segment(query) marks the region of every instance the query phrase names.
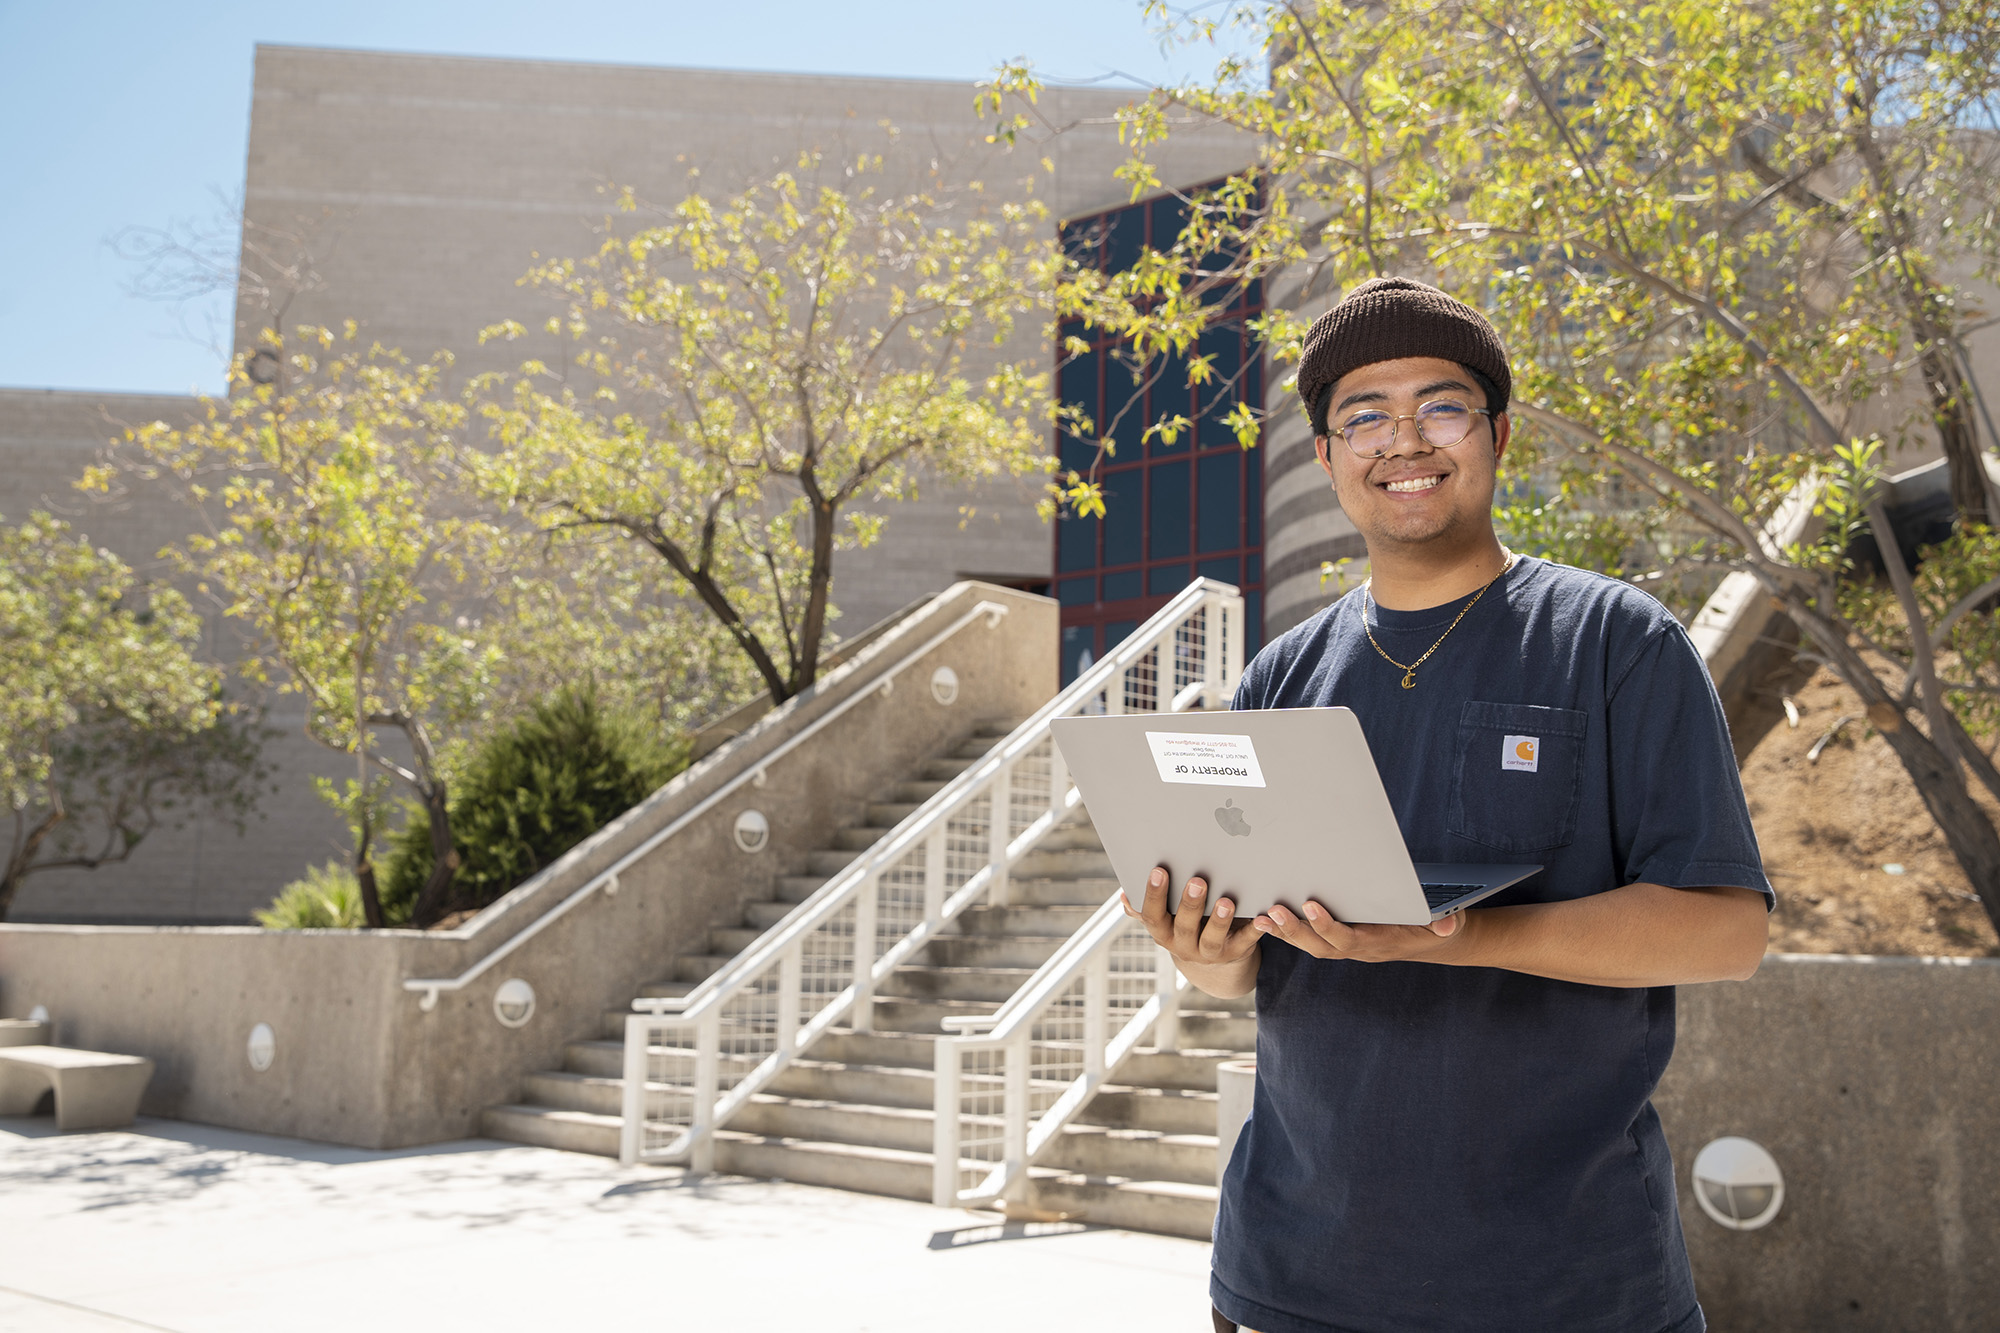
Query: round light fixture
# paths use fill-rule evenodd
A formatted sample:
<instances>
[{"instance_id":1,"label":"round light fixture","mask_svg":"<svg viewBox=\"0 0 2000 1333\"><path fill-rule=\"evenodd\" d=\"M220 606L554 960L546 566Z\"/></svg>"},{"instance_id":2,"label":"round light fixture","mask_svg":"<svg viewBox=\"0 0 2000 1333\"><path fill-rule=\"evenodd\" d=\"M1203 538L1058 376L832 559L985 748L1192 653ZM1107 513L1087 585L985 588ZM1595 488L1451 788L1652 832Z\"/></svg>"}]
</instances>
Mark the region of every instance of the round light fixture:
<instances>
[{"instance_id":1,"label":"round light fixture","mask_svg":"<svg viewBox=\"0 0 2000 1333\"><path fill-rule=\"evenodd\" d=\"M280 363L278 356L270 349L264 348L256 351L245 362L245 373L252 382L262 385L273 383L278 378Z\"/></svg>"},{"instance_id":2,"label":"round light fixture","mask_svg":"<svg viewBox=\"0 0 2000 1333\"><path fill-rule=\"evenodd\" d=\"M740 849L747 853L761 852L768 844L770 831L769 821L761 812L754 810L744 810L735 820L733 831L734 840Z\"/></svg>"},{"instance_id":3,"label":"round light fixture","mask_svg":"<svg viewBox=\"0 0 2000 1333\"><path fill-rule=\"evenodd\" d=\"M1766 1226L1780 1210L1785 1195L1782 1173L1771 1153L1752 1140L1728 1135L1710 1142L1696 1157L1692 1171L1695 1196L1700 1207L1711 1219L1730 1229L1748 1231Z\"/></svg>"},{"instance_id":4,"label":"round light fixture","mask_svg":"<svg viewBox=\"0 0 2000 1333\"><path fill-rule=\"evenodd\" d=\"M247 1059L252 1069L257 1072L265 1072L271 1068L275 1059L275 1034L269 1024L260 1022L254 1026L249 1035L246 1048Z\"/></svg>"},{"instance_id":5,"label":"round light fixture","mask_svg":"<svg viewBox=\"0 0 2000 1333\"><path fill-rule=\"evenodd\" d=\"M940 666L932 674L930 688L933 698L941 705L949 706L955 702L959 693L959 680L955 671L949 666Z\"/></svg>"},{"instance_id":6,"label":"round light fixture","mask_svg":"<svg viewBox=\"0 0 2000 1333\"><path fill-rule=\"evenodd\" d=\"M509 1028L520 1028L529 1022L535 1012L536 996L531 985L523 979L513 977L503 982L496 991L493 1004L496 1017L501 1024Z\"/></svg>"}]
</instances>

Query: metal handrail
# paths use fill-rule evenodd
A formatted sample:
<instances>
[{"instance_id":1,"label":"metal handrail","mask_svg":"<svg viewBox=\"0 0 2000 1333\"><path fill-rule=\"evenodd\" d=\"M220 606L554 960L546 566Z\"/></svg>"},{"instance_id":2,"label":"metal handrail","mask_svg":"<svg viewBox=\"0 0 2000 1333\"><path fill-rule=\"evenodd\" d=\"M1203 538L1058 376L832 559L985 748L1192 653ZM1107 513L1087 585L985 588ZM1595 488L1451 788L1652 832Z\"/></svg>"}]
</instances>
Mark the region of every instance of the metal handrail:
<instances>
[{"instance_id":1,"label":"metal handrail","mask_svg":"<svg viewBox=\"0 0 2000 1333\"><path fill-rule=\"evenodd\" d=\"M686 996L636 1000L626 1026L621 1160L686 1160L698 1171L712 1167L714 1132L826 1030L852 1013L856 1031L869 1030L874 987L980 898L1005 903L1009 869L1080 803L1049 737L1052 719L1101 707L1123 712L1127 670L1165 649L1160 696L1176 682L1175 636L1200 615L1204 632L1202 674L1163 703L1184 708L1197 699L1225 700L1241 671L1241 598L1232 586L1201 578L1187 587L1103 660L1094 664L976 763L946 784L853 863ZM800 1012L805 945L819 931L835 935L848 908L853 907L852 980L810 1015ZM877 890L887 873L923 850L924 916L877 954ZM989 799L987 862L950 892L944 882L948 825L981 798ZM1049 757L1049 785L1041 813L1013 834L1012 781L1022 761L1046 744ZM739 1005L734 1039L761 1049L735 1056L762 1055L725 1093L721 1085L722 1019L727 1005ZM687 1100L684 1123L657 1149L646 1146L648 1098ZM652 1059L680 1062L678 1076L648 1077ZM655 1044L663 1034L676 1034L680 1042Z\"/></svg>"},{"instance_id":2,"label":"metal handrail","mask_svg":"<svg viewBox=\"0 0 2000 1333\"><path fill-rule=\"evenodd\" d=\"M403 980L404 990L424 993L418 1007L427 1013L434 1010L441 992L461 990L600 889L615 897L620 875L746 784L763 785L768 767L801 745L850 709L878 693L887 693L897 675L983 616L992 630L1011 609L1006 604L983 599L910 653L904 655L842 701L614 862L489 954L454 978L414 978Z\"/></svg>"},{"instance_id":3,"label":"metal handrail","mask_svg":"<svg viewBox=\"0 0 2000 1333\"><path fill-rule=\"evenodd\" d=\"M1121 943L1136 943L1142 928L1126 916L1120 894L1114 893L1076 933L992 1017L990 1031L970 1032L980 1021L944 1020L961 1034L940 1038L935 1046L934 1203L939 1206L977 1207L1005 1197L1153 1029L1157 1050L1178 1049L1179 1000L1186 983L1163 948L1151 948L1153 993L1114 1030L1108 1000L1112 950ZM966 1059L984 1052L1003 1056L996 1081L1002 1105L1000 1155L977 1185L961 1190L958 1178L964 1169L960 1121ZM1057 1091L1042 1089L1051 1102L1038 1117L1031 1115L1029 1076L1037 1027L1058 1003L1075 1001L1082 985L1081 1070Z\"/></svg>"}]
</instances>

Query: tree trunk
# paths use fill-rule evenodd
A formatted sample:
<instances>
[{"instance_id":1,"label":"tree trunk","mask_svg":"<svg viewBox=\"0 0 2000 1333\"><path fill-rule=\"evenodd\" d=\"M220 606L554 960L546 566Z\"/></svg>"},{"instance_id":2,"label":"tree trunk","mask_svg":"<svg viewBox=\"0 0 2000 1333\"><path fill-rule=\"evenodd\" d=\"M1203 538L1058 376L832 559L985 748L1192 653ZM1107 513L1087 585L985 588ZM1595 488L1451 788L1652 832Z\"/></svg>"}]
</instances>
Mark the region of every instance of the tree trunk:
<instances>
[{"instance_id":1,"label":"tree trunk","mask_svg":"<svg viewBox=\"0 0 2000 1333\"><path fill-rule=\"evenodd\" d=\"M446 784L441 780L432 783L424 794L433 864L430 874L418 897L412 912L412 923L420 927L427 927L442 917L461 858L453 842L448 813Z\"/></svg>"},{"instance_id":2,"label":"tree trunk","mask_svg":"<svg viewBox=\"0 0 2000 1333\"><path fill-rule=\"evenodd\" d=\"M1952 347L1940 330L1919 325L1919 335L1932 334L1920 363L1932 405L1932 413L1947 461L1951 498L1958 523L1992 526L1988 481L1971 409L1970 392Z\"/></svg>"},{"instance_id":3,"label":"tree trunk","mask_svg":"<svg viewBox=\"0 0 2000 1333\"><path fill-rule=\"evenodd\" d=\"M2000 934L2000 835L1984 809L1980 807L1934 743L1904 723L1881 732L1902 763L1996 929Z\"/></svg>"}]
</instances>

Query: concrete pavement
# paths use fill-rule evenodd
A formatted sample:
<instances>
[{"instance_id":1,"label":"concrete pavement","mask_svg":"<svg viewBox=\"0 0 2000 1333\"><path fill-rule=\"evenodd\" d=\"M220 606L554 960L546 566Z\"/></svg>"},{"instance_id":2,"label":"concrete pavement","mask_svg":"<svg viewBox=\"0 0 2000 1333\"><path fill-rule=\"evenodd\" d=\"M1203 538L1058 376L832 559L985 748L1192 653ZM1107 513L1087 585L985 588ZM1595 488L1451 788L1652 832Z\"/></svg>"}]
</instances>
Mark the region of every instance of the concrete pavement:
<instances>
[{"instance_id":1,"label":"concrete pavement","mask_svg":"<svg viewBox=\"0 0 2000 1333\"><path fill-rule=\"evenodd\" d=\"M499 1332L601 1326L607 1329L907 1333L1144 1328L1161 1333L1207 1330L1206 1244L1068 1224L1023 1225L907 1202L777 1182L623 1167L594 1157L475 1140L394 1152L372 1152L154 1119L119 1132L59 1135L46 1119L0 1119L0 1333L264 1333L348 1329Z\"/></svg>"}]
</instances>

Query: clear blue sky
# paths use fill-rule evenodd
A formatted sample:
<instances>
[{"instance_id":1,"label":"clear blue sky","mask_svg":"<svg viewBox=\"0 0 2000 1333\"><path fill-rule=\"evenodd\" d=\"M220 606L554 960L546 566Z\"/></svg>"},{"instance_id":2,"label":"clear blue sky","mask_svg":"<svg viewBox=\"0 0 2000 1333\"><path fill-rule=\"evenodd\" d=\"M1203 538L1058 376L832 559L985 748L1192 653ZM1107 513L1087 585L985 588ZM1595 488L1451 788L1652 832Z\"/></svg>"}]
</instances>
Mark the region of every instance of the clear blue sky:
<instances>
[{"instance_id":1,"label":"clear blue sky","mask_svg":"<svg viewBox=\"0 0 2000 1333\"><path fill-rule=\"evenodd\" d=\"M436 53L974 80L1005 59L1026 55L1051 79L1090 80L1117 73L1148 82L1212 69L1215 52L1185 49L1164 55L1136 0L844 0L729 0L575 0L560 6L524 0L334 0L314 7L211 0L0 0L0 333L0 386L168 392L221 392L223 369L209 349L182 336L173 308L127 295L130 270L104 244L120 227L212 218L218 191L232 198L240 191L246 150L254 47L258 42ZM218 297L211 312L227 327L229 299Z\"/></svg>"}]
</instances>

